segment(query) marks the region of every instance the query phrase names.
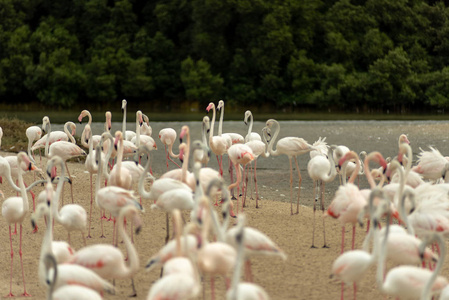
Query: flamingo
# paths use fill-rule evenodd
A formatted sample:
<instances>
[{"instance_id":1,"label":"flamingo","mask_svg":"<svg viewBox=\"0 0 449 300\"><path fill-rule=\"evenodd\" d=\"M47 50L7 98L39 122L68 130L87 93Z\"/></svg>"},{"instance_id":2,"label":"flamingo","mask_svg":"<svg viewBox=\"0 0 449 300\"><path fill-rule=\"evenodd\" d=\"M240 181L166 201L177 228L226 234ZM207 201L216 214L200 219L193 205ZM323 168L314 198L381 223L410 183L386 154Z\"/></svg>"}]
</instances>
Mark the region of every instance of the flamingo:
<instances>
[{"instance_id":1,"label":"flamingo","mask_svg":"<svg viewBox=\"0 0 449 300\"><path fill-rule=\"evenodd\" d=\"M314 244L315 224L315 218L316 206L319 196L320 200L320 206L323 213L324 213L324 198L325 194L324 190L325 186L325 182L330 182L334 180L336 173L335 163L333 159L333 148L329 147L327 155L327 159L325 156L321 155L314 156L308 163L307 168L309 175L312 179L314 183L314 209L313 207L314 214L313 233L312 244L311 248L316 248ZM323 248L329 248L326 244L325 233L325 228L324 217L323 220L323 233L324 243ZM318 186L320 186L320 195L318 196L317 193Z\"/></svg>"},{"instance_id":2,"label":"flamingo","mask_svg":"<svg viewBox=\"0 0 449 300\"><path fill-rule=\"evenodd\" d=\"M246 282L244 283L240 283L240 275L244 257L245 245L247 234L244 227L245 221L244 213L239 215L238 227L236 227L236 233L233 239L237 247L237 260L233 275L230 289L226 293L226 300L251 299L268 300L269 296L263 288L255 284Z\"/></svg>"},{"instance_id":3,"label":"flamingo","mask_svg":"<svg viewBox=\"0 0 449 300\"><path fill-rule=\"evenodd\" d=\"M389 216L388 214L387 227L382 243L381 250L378 260L378 264L376 280L379 288L382 292L393 296L411 299L419 299L420 295L428 294L431 289L433 294L441 291L444 287L448 285L448 281L445 277L437 276L441 270L443 265L445 253L446 252L445 243L440 235L435 236L439 245L440 249L442 249L441 256L434 272L429 270L414 266L401 266L391 269L384 278L384 263L386 255L387 240L389 233ZM434 282L429 280L435 278ZM426 283L431 283L427 286L426 288Z\"/></svg>"},{"instance_id":4,"label":"flamingo","mask_svg":"<svg viewBox=\"0 0 449 300\"><path fill-rule=\"evenodd\" d=\"M222 156L226 153L228 146L226 140L223 136L219 135L218 136L214 136L214 129L216 114L216 110L214 102L210 102L206 109L208 113L212 108L213 116L212 114L211 125L211 129L209 132L209 146L212 152L216 155L219 166L219 171L221 176L223 177L223 173Z\"/></svg>"},{"instance_id":5,"label":"flamingo","mask_svg":"<svg viewBox=\"0 0 449 300\"><path fill-rule=\"evenodd\" d=\"M136 227L136 233L139 233L141 228L141 221L138 212L140 211L134 206L125 206L120 211L118 220L119 226L118 230L119 234L123 240L128 254L128 262L129 266L127 266L123 253L114 246L103 244L97 244L82 248L75 253L70 261L70 263L83 266L93 271L105 279L121 279L132 278L139 268L139 261L138 254L125 231L123 223L125 217L132 219ZM137 296L133 282L132 284L133 294L130 296Z\"/></svg>"},{"instance_id":6,"label":"flamingo","mask_svg":"<svg viewBox=\"0 0 449 300\"><path fill-rule=\"evenodd\" d=\"M292 185L293 181L292 176L293 176L292 161L292 157L294 158L299 178L299 185L297 203L297 209L296 214L299 214L299 203L302 179L296 156L309 152L314 149L312 145L308 144L304 139L296 137L286 137L279 140L276 145L276 150L273 150L274 144L280 131L280 126L279 122L273 119L269 119L266 123L266 127L270 130L272 129L273 125L276 125L276 130L273 136L268 145L268 150L271 156L277 156L283 154L287 155L289 159L290 167L290 187L291 209L291 215L293 215L293 189ZM269 134L269 131L266 132Z\"/></svg>"},{"instance_id":7,"label":"flamingo","mask_svg":"<svg viewBox=\"0 0 449 300\"><path fill-rule=\"evenodd\" d=\"M85 245L86 245L86 240L84 234L87 224L87 214L85 209L81 206L77 204L70 204L64 205L58 212L59 202L64 182L63 180L60 180L57 186L56 194L53 198L52 205L52 213L54 218L56 222L60 224L67 230L68 234L68 241L71 245L70 236L70 231L80 231ZM65 171L63 159L58 156L53 156L47 163L47 173L52 175L54 178L56 166L54 165L59 165L61 169L61 176L64 177Z\"/></svg>"},{"instance_id":8,"label":"flamingo","mask_svg":"<svg viewBox=\"0 0 449 300\"><path fill-rule=\"evenodd\" d=\"M147 144L150 150L157 150L157 146L154 140L150 135L146 135L142 133L141 134L142 129L140 125L146 124L143 120L143 115L142 113L139 109L136 113L136 136L131 139L131 142L134 143L137 148L142 144ZM140 155L139 157L139 164L140 162ZM149 173L152 173L151 169Z\"/></svg>"},{"instance_id":9,"label":"flamingo","mask_svg":"<svg viewBox=\"0 0 449 300\"><path fill-rule=\"evenodd\" d=\"M269 155L269 154L266 150L266 141L264 142L256 139L247 142L244 144L251 148L252 151L254 155L254 181L256 196L256 208L259 208L259 201L260 199L258 191L257 178L257 160L259 156L266 157L270 156ZM246 195L246 191L245 193L245 197L243 201L243 206L245 206ZM248 181L248 177L247 175L246 182ZM248 166L251 167L251 165Z\"/></svg>"},{"instance_id":10,"label":"flamingo","mask_svg":"<svg viewBox=\"0 0 449 300\"><path fill-rule=\"evenodd\" d=\"M72 135L73 142L61 141L55 142L50 145L51 124L49 119L46 115L43 119L42 127L47 133L45 148L45 156L49 158L56 156L60 157L64 163L69 177L72 182L74 182L70 174L67 164L67 160L74 157L81 156L85 156L86 152L76 145L76 144ZM74 202L73 195L73 188L70 184L71 190L71 195L72 203Z\"/></svg>"},{"instance_id":11,"label":"flamingo","mask_svg":"<svg viewBox=\"0 0 449 300\"><path fill-rule=\"evenodd\" d=\"M344 284L353 283L354 293L354 299L356 299L356 290L357 292L356 282L359 281L371 265L375 263L375 259L378 251L378 226L373 226L373 228L370 232L374 231L374 246L371 254L364 250L353 250L342 253L333 263L332 268L332 275L342 280L341 289L341 299L343 300L344 296ZM374 199L379 197L383 200L385 200L385 196L380 188L376 188L369 194L369 206L370 218L374 219L378 212L374 212ZM367 239L371 238L368 234L366 238ZM382 206L381 209L385 209Z\"/></svg>"},{"instance_id":12,"label":"flamingo","mask_svg":"<svg viewBox=\"0 0 449 300\"><path fill-rule=\"evenodd\" d=\"M88 121L87 126L88 124L90 128L92 124L92 117L91 113L87 110L83 110L78 117L78 120L80 124L82 123L82 119L87 116L88 117ZM101 136L99 135L92 135L91 139L93 140L93 146L95 149L95 147L100 141ZM106 114L106 122L105 126L108 126L106 125L108 122L108 114ZM84 144L83 142L84 142L82 138L81 141L83 145L84 146L88 148L88 145ZM109 118L109 129L111 120ZM86 126L83 130L83 135L86 128ZM109 116L110 118L110 114L109 112Z\"/></svg>"},{"instance_id":13,"label":"flamingo","mask_svg":"<svg viewBox=\"0 0 449 300\"><path fill-rule=\"evenodd\" d=\"M204 222L201 232L201 246L198 252L198 267L201 272L210 276L211 282L211 298L215 299L214 279L215 276L219 275L227 277L235 267L237 255L235 248L222 241L212 242L208 242L208 232L210 232L210 226L211 218L215 218L210 203L207 197L203 196L200 201L203 208L211 212L205 215ZM220 228L215 228L216 233L220 231ZM215 227L216 222L212 222ZM229 286L228 282L226 279L227 286Z\"/></svg>"},{"instance_id":14,"label":"flamingo","mask_svg":"<svg viewBox=\"0 0 449 300\"><path fill-rule=\"evenodd\" d=\"M21 192L21 197L10 197L3 202L2 207L2 216L5 218L9 228L11 264L10 279L10 293L5 297L15 297L12 293L13 258L13 252L11 230L11 224L20 224L19 254L21 263L22 272L22 276L24 291L22 295L27 297L31 296L26 291L25 277L24 274L22 256L22 224L29 209L29 205L24 183L23 178L23 169L30 170L35 170L36 168L27 155L23 152L19 152L17 155L19 166L19 170L18 179Z\"/></svg>"},{"instance_id":15,"label":"flamingo","mask_svg":"<svg viewBox=\"0 0 449 300\"><path fill-rule=\"evenodd\" d=\"M84 287L79 285L69 285L61 287L54 292L54 287L50 284L48 293L51 294L49 300L100 300L102 299L101 295L97 292L89 288Z\"/></svg>"},{"instance_id":16,"label":"flamingo","mask_svg":"<svg viewBox=\"0 0 449 300\"><path fill-rule=\"evenodd\" d=\"M353 230L352 249L354 249L355 231L355 226L357 222L357 217L359 213L366 205L366 199L357 186L356 187L353 183L360 167L360 161L357 154L352 150L340 159L339 163L339 167L349 159L356 158L356 168L349 179L345 185L340 185L327 211L324 215L330 215L331 217L339 219L342 224L342 237L341 254L344 250L344 241L345 223L353 223Z\"/></svg>"},{"instance_id":17,"label":"flamingo","mask_svg":"<svg viewBox=\"0 0 449 300\"><path fill-rule=\"evenodd\" d=\"M245 143L255 140L262 141L262 140L261 136L257 133L256 132L252 132L253 122L253 116L250 110L247 110L245 113L244 121L245 125L248 125L248 119L250 120L248 128L248 132L246 136L245 137Z\"/></svg>"},{"instance_id":18,"label":"flamingo","mask_svg":"<svg viewBox=\"0 0 449 300\"><path fill-rule=\"evenodd\" d=\"M411 170L416 172L421 175L425 179L427 179L435 181L440 178L445 164L449 161L449 157L444 157L438 150L430 146L429 145L430 151L425 151L420 148L421 152L418 156L418 165L414 166Z\"/></svg>"},{"instance_id":19,"label":"flamingo","mask_svg":"<svg viewBox=\"0 0 449 300\"><path fill-rule=\"evenodd\" d=\"M58 265L54 256L52 253L46 253L43 258L43 264L45 268L45 280L46 284L50 285L50 290L58 289L64 286L70 285L79 286L83 286L94 290L98 292L105 291L110 294L114 294L115 290L112 284L102 278L94 272L82 266L70 264L64 264ZM64 297L63 299L68 299Z\"/></svg>"},{"instance_id":20,"label":"flamingo","mask_svg":"<svg viewBox=\"0 0 449 300\"><path fill-rule=\"evenodd\" d=\"M168 161L169 161L173 162L176 166L180 167L176 162L171 159L171 157L175 158L179 158L179 154L174 154L172 150L173 149L173 145L177 135L175 130L172 128L165 128L159 131L159 138L164 145L165 149L166 156L166 160L167 172L169 169L168 165Z\"/></svg>"},{"instance_id":21,"label":"flamingo","mask_svg":"<svg viewBox=\"0 0 449 300\"><path fill-rule=\"evenodd\" d=\"M231 190L237 186L238 194L240 187L240 182L242 177L240 169L240 165L244 166L254 160L254 155L251 148L245 144L233 144L228 150L228 154L232 162L236 168L237 177L237 181L228 186L228 189ZM237 199L237 214L239 209L239 199ZM243 206L242 209L243 212Z\"/></svg>"},{"instance_id":22,"label":"flamingo","mask_svg":"<svg viewBox=\"0 0 449 300\"><path fill-rule=\"evenodd\" d=\"M42 132L41 128L37 126L31 126L26 129L26 134L28 141L27 153L30 159L35 163L31 152L31 148L34 141L38 140L41 138Z\"/></svg>"}]
</instances>

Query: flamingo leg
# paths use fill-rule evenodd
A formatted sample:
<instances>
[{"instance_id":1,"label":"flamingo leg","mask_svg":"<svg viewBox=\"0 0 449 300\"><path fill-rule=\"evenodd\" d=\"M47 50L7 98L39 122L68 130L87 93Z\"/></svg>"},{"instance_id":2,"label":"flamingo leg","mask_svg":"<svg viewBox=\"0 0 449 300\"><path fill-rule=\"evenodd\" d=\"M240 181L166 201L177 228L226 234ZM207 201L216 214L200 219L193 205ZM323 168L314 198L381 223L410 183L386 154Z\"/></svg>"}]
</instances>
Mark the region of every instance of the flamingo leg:
<instances>
[{"instance_id":1,"label":"flamingo leg","mask_svg":"<svg viewBox=\"0 0 449 300\"><path fill-rule=\"evenodd\" d=\"M321 182L322 186L322 189L321 194L322 192L321 201L321 205L322 215L324 215L324 210L325 210L324 206L325 188L325 183L323 182ZM325 226L325 218L321 218L323 219L323 232L324 244L322 248L329 248L326 243Z\"/></svg>"},{"instance_id":2,"label":"flamingo leg","mask_svg":"<svg viewBox=\"0 0 449 300\"><path fill-rule=\"evenodd\" d=\"M316 191L317 191L318 182L315 180L314 179L313 194L314 203L313 208L313 216L314 214L313 221L313 231L312 244L311 248L316 248L316 246L314 244L315 226L316 207L316 204L318 200Z\"/></svg>"},{"instance_id":3,"label":"flamingo leg","mask_svg":"<svg viewBox=\"0 0 449 300\"><path fill-rule=\"evenodd\" d=\"M90 232L91 228L92 209L93 199L93 193L92 178L92 174L90 174L90 191L91 195L90 202L89 221L88 232L87 238L91 238Z\"/></svg>"},{"instance_id":4,"label":"flamingo leg","mask_svg":"<svg viewBox=\"0 0 449 300\"><path fill-rule=\"evenodd\" d=\"M233 182L233 165L230 159L231 158L228 158L229 166L229 170L231 182ZM234 188L232 188L231 191L231 200L236 200L236 198L234 194Z\"/></svg>"},{"instance_id":5,"label":"flamingo leg","mask_svg":"<svg viewBox=\"0 0 449 300\"><path fill-rule=\"evenodd\" d=\"M130 297L137 297L137 293L135 287L134 281L132 277L131 279L131 283L132 291L133 291L131 295L127 296Z\"/></svg>"},{"instance_id":6,"label":"flamingo leg","mask_svg":"<svg viewBox=\"0 0 449 300\"><path fill-rule=\"evenodd\" d=\"M23 266L22 249L22 224L20 224L20 231L19 248L19 252L21 267L22 271L22 275L24 291L22 295L20 296L26 297L30 297L31 295L26 292L26 286L24 272Z\"/></svg>"},{"instance_id":7,"label":"flamingo leg","mask_svg":"<svg viewBox=\"0 0 449 300\"><path fill-rule=\"evenodd\" d=\"M213 275L212 275L210 279L211 291L211 299L214 300L215 300L215 279Z\"/></svg>"},{"instance_id":8,"label":"flamingo leg","mask_svg":"<svg viewBox=\"0 0 449 300\"><path fill-rule=\"evenodd\" d=\"M299 167L296 156L294 156L295 164L298 171L298 175L299 179L298 184L298 188L297 205L297 209L296 214L299 214L299 208L300 194L301 190L302 176L301 176Z\"/></svg>"},{"instance_id":9,"label":"flamingo leg","mask_svg":"<svg viewBox=\"0 0 449 300\"><path fill-rule=\"evenodd\" d=\"M9 226L9 230L10 246L11 266L10 264L10 293L4 297L14 297L14 295L12 293L12 285L13 267L13 259L14 253L13 255L12 239L11 226Z\"/></svg>"},{"instance_id":10,"label":"flamingo leg","mask_svg":"<svg viewBox=\"0 0 449 300\"><path fill-rule=\"evenodd\" d=\"M255 185L256 201L256 208L259 208L259 203L260 199L258 191L257 178L257 172L256 174L257 166L257 160L255 160L254 165L254 181Z\"/></svg>"},{"instance_id":11,"label":"flamingo leg","mask_svg":"<svg viewBox=\"0 0 449 300\"><path fill-rule=\"evenodd\" d=\"M101 234L100 238L105 238L104 231L103 222L103 218L101 210L100 212L101 228ZM104 216L104 212L103 210L103 214Z\"/></svg>"},{"instance_id":12,"label":"flamingo leg","mask_svg":"<svg viewBox=\"0 0 449 300\"><path fill-rule=\"evenodd\" d=\"M166 156L166 163L167 171L169 171L169 166L168 161L169 155L167 150L167 146L168 145L164 144Z\"/></svg>"},{"instance_id":13,"label":"flamingo leg","mask_svg":"<svg viewBox=\"0 0 449 300\"><path fill-rule=\"evenodd\" d=\"M167 244L169 239L169 219L168 212L166 212L166 231L165 244Z\"/></svg>"},{"instance_id":14,"label":"flamingo leg","mask_svg":"<svg viewBox=\"0 0 449 300\"><path fill-rule=\"evenodd\" d=\"M292 180L292 175L293 177L292 168L292 161L290 156L289 156L290 172L290 191L291 207L291 215L293 215L293 206L292 206L293 201L293 197Z\"/></svg>"},{"instance_id":15,"label":"flamingo leg","mask_svg":"<svg viewBox=\"0 0 449 300\"><path fill-rule=\"evenodd\" d=\"M356 227L357 226L353 225L353 229L352 240L352 250L354 250L355 240L355 235Z\"/></svg>"},{"instance_id":16,"label":"flamingo leg","mask_svg":"<svg viewBox=\"0 0 449 300\"><path fill-rule=\"evenodd\" d=\"M242 178L242 177L239 164L235 164L237 179L237 194L238 192L237 201L237 215L239 212L239 205L240 193L239 195L240 189L240 182ZM243 211L243 208L242 209Z\"/></svg>"},{"instance_id":17,"label":"flamingo leg","mask_svg":"<svg viewBox=\"0 0 449 300\"><path fill-rule=\"evenodd\" d=\"M251 263L249 259L248 258L245 262L245 266L247 278L245 279L249 282L253 282L253 278L251 268Z\"/></svg>"},{"instance_id":18,"label":"flamingo leg","mask_svg":"<svg viewBox=\"0 0 449 300\"><path fill-rule=\"evenodd\" d=\"M246 201L247 191L248 179L248 175L246 171L247 166L245 165L243 169L243 178L245 178L245 180L242 185L242 193L243 197L242 204L242 211L243 213L243 208L246 207Z\"/></svg>"}]
</instances>

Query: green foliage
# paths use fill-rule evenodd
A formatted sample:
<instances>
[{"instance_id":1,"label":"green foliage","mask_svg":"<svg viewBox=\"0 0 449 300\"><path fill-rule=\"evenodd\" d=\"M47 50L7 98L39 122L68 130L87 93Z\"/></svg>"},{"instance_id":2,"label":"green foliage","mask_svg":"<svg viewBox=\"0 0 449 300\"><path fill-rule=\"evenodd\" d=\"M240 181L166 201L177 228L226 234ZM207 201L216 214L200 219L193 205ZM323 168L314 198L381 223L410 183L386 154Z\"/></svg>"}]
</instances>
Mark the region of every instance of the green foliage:
<instances>
[{"instance_id":1,"label":"green foliage","mask_svg":"<svg viewBox=\"0 0 449 300\"><path fill-rule=\"evenodd\" d=\"M223 85L223 79L218 75L213 75L210 70L210 65L206 61L200 60L196 62L189 57L183 61L181 67L181 80L185 88L187 99L192 100L196 100L205 105L213 99L219 98L222 85Z\"/></svg>"},{"instance_id":2,"label":"green foliage","mask_svg":"<svg viewBox=\"0 0 449 300\"><path fill-rule=\"evenodd\" d=\"M8 118L2 117L4 118L0 118L0 126L3 131L3 137L1 141L1 148L11 152L27 151L28 141L25 134L26 130L29 126L35 125L21 120L15 117L13 118Z\"/></svg>"},{"instance_id":3,"label":"green foliage","mask_svg":"<svg viewBox=\"0 0 449 300\"><path fill-rule=\"evenodd\" d=\"M284 0L175 0L153 1L121 0L84 0L62 1L0 0L0 100L28 102L38 100L47 105L70 107L76 102L105 102L128 97L136 101L151 99L173 103L184 101L198 102L200 106L221 98L243 105L261 105L282 108L288 107L327 108L352 111L387 109L401 112L404 108L418 110L449 106L446 86L449 61L449 9L444 1L402 0L312 0L306 1Z\"/></svg>"}]
</instances>

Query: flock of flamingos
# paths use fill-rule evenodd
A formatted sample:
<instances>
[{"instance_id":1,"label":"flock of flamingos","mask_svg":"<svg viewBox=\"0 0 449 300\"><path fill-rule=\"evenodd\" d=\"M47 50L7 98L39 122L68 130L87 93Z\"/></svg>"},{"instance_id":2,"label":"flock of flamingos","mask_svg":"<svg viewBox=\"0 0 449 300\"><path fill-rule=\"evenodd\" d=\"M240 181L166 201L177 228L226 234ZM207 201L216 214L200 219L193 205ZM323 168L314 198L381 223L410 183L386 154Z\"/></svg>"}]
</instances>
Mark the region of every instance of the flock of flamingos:
<instances>
[{"instance_id":1,"label":"flock of flamingos","mask_svg":"<svg viewBox=\"0 0 449 300\"><path fill-rule=\"evenodd\" d=\"M92 118L88 110L81 111L78 121L88 118L81 137L82 150L73 137L77 125L67 121L64 131L52 131L49 117L43 117L42 127L32 126L25 131L29 141L28 152L20 152L16 156L0 157L0 174L21 196L7 198L2 205L2 214L9 226L11 264L9 297L13 297L13 252L12 236L19 230L19 255L22 268L23 296L28 296L22 262L22 226L28 225L30 208L27 194L37 184L45 184L45 190L39 194L31 212L31 222L36 232L38 219L44 218L46 223L39 260L39 281L50 299L101 299L103 293L115 293L115 279L131 279L132 295L136 295L133 276L139 269L139 256L133 244L133 228L137 234L141 225L142 199L151 200L151 207L166 211L167 229L166 244L146 262L146 269L162 267L161 276L150 288L146 299L192 299L202 294L201 276L208 274L211 279L211 295L214 300L214 277L224 276L227 288L226 299L270 299L264 288L252 282L250 258L254 255L276 255L285 260L287 255L263 232L245 225L244 208L249 174L254 177L257 208L259 197L257 183L257 157L287 155L290 165L290 214L298 213L302 179L297 160L298 155L306 154L310 156L307 167L308 174L314 183L314 219L317 210L342 222L341 254L330 267L333 275L342 280L341 295L343 300L345 284L352 284L356 299L356 284L371 265L377 265L377 286L383 293L405 299L430 299L438 294L441 299L449 299L448 280L440 274L446 251L444 235L449 232L449 173L449 158L443 157L437 149L421 150L416 165L412 166L413 156L407 135L399 136L397 157L388 161L378 152L358 154L342 145L329 145L321 138L311 145L300 137L285 137L277 140L281 127L275 119L268 120L260 135L252 131L252 115L250 111L245 112L245 123L250 122L245 138L237 133L222 133L224 103L221 99L216 107L212 101L205 109L213 115L203 119L202 141L190 141L189 126L182 126L179 135L180 143L178 155L172 151L178 133L172 128L161 129L158 137L165 147L167 172L157 179L152 174L151 152L157 148L148 119L140 110L136 112L136 131L126 130L126 100L122 100L124 114L122 130L111 134L111 113L106 111L104 132L100 135L93 135L91 127ZM63 186L73 182L66 161L77 156L85 156L85 166L90 176L90 208L75 204L71 193L71 204L61 203ZM112 244L86 244L90 237L93 203L101 210L102 220L108 214L113 220L114 231ZM341 183L328 208L324 207L325 184L338 178ZM354 249L354 239L357 223L368 225L362 249ZM61 224L67 231L67 241L53 241L53 222ZM81 233L85 246L76 251L71 247L70 234L76 231ZM345 224L353 225L352 250L344 251ZM228 187L223 180L223 155L228 155L232 183ZM22 176L29 171L38 171L42 178L27 186ZM34 151L42 149L47 160L46 166L36 167ZM293 160L299 177L298 196L293 195ZM357 176L366 176L370 188L361 190L356 183ZM212 153L218 159L218 171L207 166ZM218 135L213 135L217 109L221 111ZM386 272L384 263L388 260L400 265ZM121 238L127 250L125 254L116 246ZM190 211L190 221L186 222L180 211ZM173 224L173 238L170 240L170 217ZM312 248L316 248L314 221ZM237 226L230 226L231 218L237 218ZM323 248L326 244L323 218ZM370 163L376 163L376 168L370 169ZM176 168L170 170L169 164L176 164ZM379 224L386 218L385 227ZM172 158L179 158L181 166ZM296 196L296 212L293 205ZM233 167L236 175L234 182Z\"/></svg>"}]
</instances>

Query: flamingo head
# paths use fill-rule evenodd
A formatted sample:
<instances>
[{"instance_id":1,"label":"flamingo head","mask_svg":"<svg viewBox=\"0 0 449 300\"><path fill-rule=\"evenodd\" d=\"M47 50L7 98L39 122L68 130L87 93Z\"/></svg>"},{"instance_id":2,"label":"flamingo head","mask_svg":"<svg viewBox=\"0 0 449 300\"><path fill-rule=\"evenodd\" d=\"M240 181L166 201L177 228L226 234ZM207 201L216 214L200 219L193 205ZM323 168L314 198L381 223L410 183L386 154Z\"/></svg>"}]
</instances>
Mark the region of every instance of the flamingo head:
<instances>
[{"instance_id":1,"label":"flamingo head","mask_svg":"<svg viewBox=\"0 0 449 300\"><path fill-rule=\"evenodd\" d=\"M410 144L410 141L409 141L407 136L405 134L401 134L399 138L399 144L406 143L406 144Z\"/></svg>"},{"instance_id":2,"label":"flamingo head","mask_svg":"<svg viewBox=\"0 0 449 300\"><path fill-rule=\"evenodd\" d=\"M181 144L182 142L182 141L185 135L189 133L189 127L185 125L184 125L181 130L181 132L179 136L180 142Z\"/></svg>"},{"instance_id":3,"label":"flamingo head","mask_svg":"<svg viewBox=\"0 0 449 300\"><path fill-rule=\"evenodd\" d=\"M42 129L44 133L49 131L50 121L48 116L44 116L43 119L42 125Z\"/></svg>"},{"instance_id":4,"label":"flamingo head","mask_svg":"<svg viewBox=\"0 0 449 300\"><path fill-rule=\"evenodd\" d=\"M180 152L179 153L179 158L182 163L183 163L184 159L184 157L186 145L185 143L181 143L181 145L179 147Z\"/></svg>"},{"instance_id":5,"label":"flamingo head","mask_svg":"<svg viewBox=\"0 0 449 300\"><path fill-rule=\"evenodd\" d=\"M224 102L225 101L221 100L218 102L217 109L217 110L221 110L219 109L224 108Z\"/></svg>"},{"instance_id":6,"label":"flamingo head","mask_svg":"<svg viewBox=\"0 0 449 300\"><path fill-rule=\"evenodd\" d=\"M32 171L37 169L36 167L29 158L25 152L19 152L17 156L18 161L21 169L24 171Z\"/></svg>"},{"instance_id":7,"label":"flamingo head","mask_svg":"<svg viewBox=\"0 0 449 300\"><path fill-rule=\"evenodd\" d=\"M117 152L118 145L118 142L123 139L123 136L121 131L117 131L115 134L114 147Z\"/></svg>"},{"instance_id":8,"label":"flamingo head","mask_svg":"<svg viewBox=\"0 0 449 300\"><path fill-rule=\"evenodd\" d=\"M82 119L88 115L88 111L87 110L83 110L78 117L78 120L80 124L82 123Z\"/></svg>"},{"instance_id":9,"label":"flamingo head","mask_svg":"<svg viewBox=\"0 0 449 300\"><path fill-rule=\"evenodd\" d=\"M212 109L215 108L215 104L212 102L210 102L206 109L207 113L208 112Z\"/></svg>"},{"instance_id":10,"label":"flamingo head","mask_svg":"<svg viewBox=\"0 0 449 300\"><path fill-rule=\"evenodd\" d=\"M345 162L358 157L357 153L356 153L353 151L349 151L342 157L340 159L338 163L338 169L340 170L343 165Z\"/></svg>"},{"instance_id":11,"label":"flamingo head","mask_svg":"<svg viewBox=\"0 0 449 300\"><path fill-rule=\"evenodd\" d=\"M139 111L137 111L136 116L137 114L137 119L139 123L139 126L142 126L143 124L143 120L142 113L139 109Z\"/></svg>"},{"instance_id":12,"label":"flamingo head","mask_svg":"<svg viewBox=\"0 0 449 300\"><path fill-rule=\"evenodd\" d=\"M108 131L110 131L112 127L111 123L112 117L111 113L110 111L106 111L105 115L106 119L106 126Z\"/></svg>"},{"instance_id":13,"label":"flamingo head","mask_svg":"<svg viewBox=\"0 0 449 300\"><path fill-rule=\"evenodd\" d=\"M249 119L251 115L251 111L249 110L248 109L245 113L244 122L246 126L248 122L248 118Z\"/></svg>"},{"instance_id":14,"label":"flamingo head","mask_svg":"<svg viewBox=\"0 0 449 300\"><path fill-rule=\"evenodd\" d=\"M122 107L121 108L123 112L126 108L127 104L127 103L126 99L123 99L122 102Z\"/></svg>"}]
</instances>

